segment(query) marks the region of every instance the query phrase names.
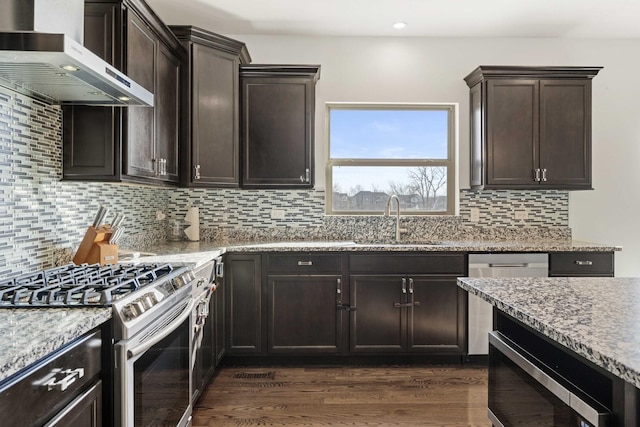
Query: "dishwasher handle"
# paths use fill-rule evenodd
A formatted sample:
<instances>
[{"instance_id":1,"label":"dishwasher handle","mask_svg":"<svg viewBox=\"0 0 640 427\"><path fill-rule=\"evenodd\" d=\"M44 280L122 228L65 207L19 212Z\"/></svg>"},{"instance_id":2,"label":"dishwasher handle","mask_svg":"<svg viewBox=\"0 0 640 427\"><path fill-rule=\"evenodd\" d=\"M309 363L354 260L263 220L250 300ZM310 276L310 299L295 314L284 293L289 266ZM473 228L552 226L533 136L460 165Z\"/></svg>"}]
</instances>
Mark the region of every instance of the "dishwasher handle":
<instances>
[{"instance_id":1,"label":"dishwasher handle","mask_svg":"<svg viewBox=\"0 0 640 427\"><path fill-rule=\"evenodd\" d=\"M530 263L489 263L487 266L490 268L525 268L529 267Z\"/></svg>"}]
</instances>

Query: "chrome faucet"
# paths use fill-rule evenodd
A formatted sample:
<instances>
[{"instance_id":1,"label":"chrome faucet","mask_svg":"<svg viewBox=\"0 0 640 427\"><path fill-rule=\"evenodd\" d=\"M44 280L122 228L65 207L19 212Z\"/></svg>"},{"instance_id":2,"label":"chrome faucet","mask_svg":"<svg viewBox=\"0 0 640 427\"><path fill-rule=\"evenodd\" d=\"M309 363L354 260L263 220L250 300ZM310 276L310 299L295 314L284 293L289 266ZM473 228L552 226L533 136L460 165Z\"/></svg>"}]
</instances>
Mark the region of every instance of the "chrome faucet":
<instances>
[{"instance_id":1,"label":"chrome faucet","mask_svg":"<svg viewBox=\"0 0 640 427\"><path fill-rule=\"evenodd\" d=\"M386 205L384 216L390 216L391 204L392 200L395 200L397 209L396 216L395 240L396 243L400 241L401 232L406 232L406 229L400 229L400 203L399 199L397 195L393 194L389 198Z\"/></svg>"}]
</instances>

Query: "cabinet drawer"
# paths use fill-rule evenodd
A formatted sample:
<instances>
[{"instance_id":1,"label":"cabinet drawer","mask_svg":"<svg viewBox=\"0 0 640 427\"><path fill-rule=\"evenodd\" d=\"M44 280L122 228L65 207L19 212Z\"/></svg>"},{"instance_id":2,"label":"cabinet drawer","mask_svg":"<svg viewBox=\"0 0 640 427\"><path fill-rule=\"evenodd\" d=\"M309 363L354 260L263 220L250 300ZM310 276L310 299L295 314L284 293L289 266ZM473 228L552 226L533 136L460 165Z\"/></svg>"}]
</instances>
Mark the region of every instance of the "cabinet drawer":
<instances>
[{"instance_id":1,"label":"cabinet drawer","mask_svg":"<svg viewBox=\"0 0 640 427\"><path fill-rule=\"evenodd\" d=\"M549 262L550 276L598 276L613 277L614 273L614 252L567 252L565 253L550 253L549 258Z\"/></svg>"},{"instance_id":2,"label":"cabinet drawer","mask_svg":"<svg viewBox=\"0 0 640 427\"><path fill-rule=\"evenodd\" d=\"M283 255L277 254L268 256L268 271L271 273L311 274L312 273L328 273L326 272L339 273L342 271L342 256L334 254L296 253Z\"/></svg>"},{"instance_id":3,"label":"cabinet drawer","mask_svg":"<svg viewBox=\"0 0 640 427\"><path fill-rule=\"evenodd\" d=\"M41 425L78 396L88 385L97 381L101 370L101 335L99 331L79 340L30 369L0 389L0 412L3 417L3 425Z\"/></svg>"},{"instance_id":4,"label":"cabinet drawer","mask_svg":"<svg viewBox=\"0 0 640 427\"><path fill-rule=\"evenodd\" d=\"M394 274L446 274L465 275L467 267L466 264L466 258L464 254L451 253L439 254L424 254L404 253L402 254L354 254L349 256L349 270L351 274L364 274L371 273Z\"/></svg>"}]
</instances>

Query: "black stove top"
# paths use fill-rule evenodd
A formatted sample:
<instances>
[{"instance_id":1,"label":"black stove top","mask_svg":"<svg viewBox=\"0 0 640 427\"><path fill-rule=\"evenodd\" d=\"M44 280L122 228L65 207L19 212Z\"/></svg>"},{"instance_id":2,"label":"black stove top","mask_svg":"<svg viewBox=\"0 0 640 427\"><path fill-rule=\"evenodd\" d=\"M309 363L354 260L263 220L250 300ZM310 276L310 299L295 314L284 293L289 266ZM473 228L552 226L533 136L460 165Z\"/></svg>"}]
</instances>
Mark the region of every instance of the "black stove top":
<instances>
[{"instance_id":1,"label":"black stove top","mask_svg":"<svg viewBox=\"0 0 640 427\"><path fill-rule=\"evenodd\" d=\"M101 266L97 264L93 265L84 264L80 265L70 264L63 266L21 275L0 281L0 308L45 307L104 307L111 306L113 302L140 289L169 274L175 269L169 264L143 264L131 265L121 264Z\"/></svg>"}]
</instances>

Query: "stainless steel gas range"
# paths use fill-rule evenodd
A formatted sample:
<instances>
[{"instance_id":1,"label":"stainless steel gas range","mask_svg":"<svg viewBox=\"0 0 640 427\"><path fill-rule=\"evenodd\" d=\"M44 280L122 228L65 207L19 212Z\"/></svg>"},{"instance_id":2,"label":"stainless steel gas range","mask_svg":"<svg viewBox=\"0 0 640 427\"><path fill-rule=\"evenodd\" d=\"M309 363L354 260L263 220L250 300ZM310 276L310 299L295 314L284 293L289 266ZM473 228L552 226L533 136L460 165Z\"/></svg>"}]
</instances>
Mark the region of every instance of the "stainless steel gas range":
<instances>
[{"instance_id":1,"label":"stainless steel gas range","mask_svg":"<svg viewBox=\"0 0 640 427\"><path fill-rule=\"evenodd\" d=\"M193 315L200 301L201 292L214 281L214 260L195 269L168 264L67 265L11 278L0 281L0 308L84 307L102 307L109 306L113 308L113 347L114 425L127 427L156 425L189 426L191 417L191 377L193 362L195 320Z\"/></svg>"}]
</instances>

